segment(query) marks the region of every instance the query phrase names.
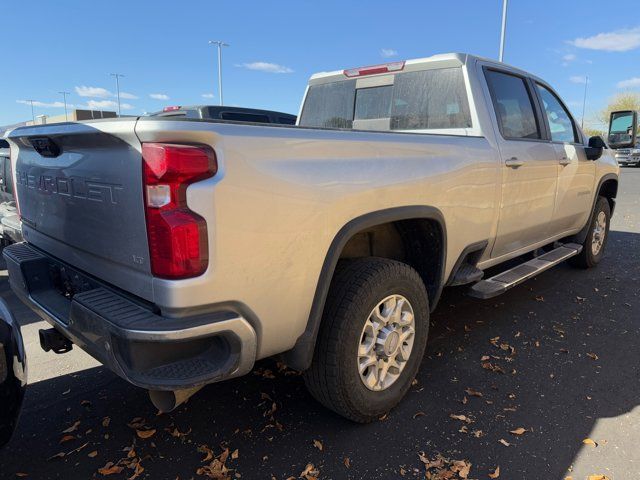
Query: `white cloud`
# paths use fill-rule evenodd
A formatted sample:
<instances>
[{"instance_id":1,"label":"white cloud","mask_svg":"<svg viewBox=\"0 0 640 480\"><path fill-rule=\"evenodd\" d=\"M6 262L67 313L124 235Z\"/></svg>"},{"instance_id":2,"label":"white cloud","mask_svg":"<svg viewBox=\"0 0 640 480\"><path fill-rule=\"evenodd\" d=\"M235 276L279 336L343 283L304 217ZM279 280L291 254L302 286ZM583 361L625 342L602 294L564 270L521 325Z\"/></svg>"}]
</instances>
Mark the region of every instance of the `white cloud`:
<instances>
[{"instance_id":1,"label":"white cloud","mask_svg":"<svg viewBox=\"0 0 640 480\"><path fill-rule=\"evenodd\" d=\"M76 86L75 90L78 95L82 97L95 98L114 98L118 96L116 94L106 89L101 87L86 86ZM120 97L124 99L139 99L136 95L126 92L120 92Z\"/></svg>"},{"instance_id":2,"label":"white cloud","mask_svg":"<svg viewBox=\"0 0 640 480\"><path fill-rule=\"evenodd\" d=\"M564 61L569 62L576 60L577 56L574 54L567 54L562 57L562 58Z\"/></svg>"},{"instance_id":3,"label":"white cloud","mask_svg":"<svg viewBox=\"0 0 640 480\"><path fill-rule=\"evenodd\" d=\"M86 86L76 86L75 90L78 95L82 97L105 98L112 97L113 93L105 89L100 87L96 87Z\"/></svg>"},{"instance_id":4,"label":"white cloud","mask_svg":"<svg viewBox=\"0 0 640 480\"><path fill-rule=\"evenodd\" d=\"M100 110L109 109L117 111L118 107L118 102L111 100L89 100L85 107L91 110ZM133 106L127 103L121 103L120 107L123 110L130 110L134 108Z\"/></svg>"},{"instance_id":5,"label":"white cloud","mask_svg":"<svg viewBox=\"0 0 640 480\"><path fill-rule=\"evenodd\" d=\"M64 103L59 101L51 102L43 102L33 100L33 107L52 108L64 108ZM16 100L17 103L23 104L31 106L31 101L27 100ZM67 108L73 108L73 104L67 104Z\"/></svg>"},{"instance_id":6,"label":"white cloud","mask_svg":"<svg viewBox=\"0 0 640 480\"><path fill-rule=\"evenodd\" d=\"M586 83L586 77L584 76L572 76L569 78L570 82L578 84L582 84Z\"/></svg>"},{"instance_id":7,"label":"white cloud","mask_svg":"<svg viewBox=\"0 0 640 480\"><path fill-rule=\"evenodd\" d=\"M168 95L160 93L151 93L153 94L149 94L149 97L153 99L160 100L169 100L170 97Z\"/></svg>"},{"instance_id":8,"label":"white cloud","mask_svg":"<svg viewBox=\"0 0 640 480\"><path fill-rule=\"evenodd\" d=\"M381 48L380 53L381 57L386 58L397 56L398 54L397 50L389 48Z\"/></svg>"},{"instance_id":9,"label":"white cloud","mask_svg":"<svg viewBox=\"0 0 640 480\"><path fill-rule=\"evenodd\" d=\"M589 37L582 37L569 41L570 44L580 48L595 50L623 52L631 50L640 47L640 26L632 29L623 29L610 32L602 33Z\"/></svg>"},{"instance_id":10,"label":"white cloud","mask_svg":"<svg viewBox=\"0 0 640 480\"><path fill-rule=\"evenodd\" d=\"M629 79L621 81L616 84L617 88L623 89L626 88L633 88L640 87L640 77L634 77Z\"/></svg>"},{"instance_id":11,"label":"white cloud","mask_svg":"<svg viewBox=\"0 0 640 480\"><path fill-rule=\"evenodd\" d=\"M251 70L260 71L270 73L292 73L293 71L291 68L281 65L273 63L257 61L257 62L238 64L234 66L244 68Z\"/></svg>"},{"instance_id":12,"label":"white cloud","mask_svg":"<svg viewBox=\"0 0 640 480\"><path fill-rule=\"evenodd\" d=\"M204 98L210 99L211 98L215 98L215 95L212 93L207 93L200 95Z\"/></svg>"}]
</instances>

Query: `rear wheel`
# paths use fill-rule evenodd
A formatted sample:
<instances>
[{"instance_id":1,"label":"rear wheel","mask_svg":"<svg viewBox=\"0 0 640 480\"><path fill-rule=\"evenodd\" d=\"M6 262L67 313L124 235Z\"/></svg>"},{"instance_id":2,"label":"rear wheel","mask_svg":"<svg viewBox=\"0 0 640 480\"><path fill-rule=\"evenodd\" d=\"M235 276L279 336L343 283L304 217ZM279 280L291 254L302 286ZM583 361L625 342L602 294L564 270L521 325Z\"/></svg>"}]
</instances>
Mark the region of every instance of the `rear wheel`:
<instances>
[{"instance_id":1,"label":"rear wheel","mask_svg":"<svg viewBox=\"0 0 640 480\"><path fill-rule=\"evenodd\" d=\"M592 216L588 233L583 244L583 248L580 254L570 259L571 264L579 268L590 268L596 266L601 260L603 256L608 238L610 225L611 210L608 200L604 197L600 196L597 201L595 209Z\"/></svg>"},{"instance_id":2,"label":"rear wheel","mask_svg":"<svg viewBox=\"0 0 640 480\"><path fill-rule=\"evenodd\" d=\"M423 357L427 339L429 320L427 292L418 273L408 265L392 260L370 257L346 261L339 266L331 285L318 337L312 365L304 377L309 391L319 402L343 416L357 422L369 422L386 413L400 401L410 387Z\"/></svg>"}]
</instances>

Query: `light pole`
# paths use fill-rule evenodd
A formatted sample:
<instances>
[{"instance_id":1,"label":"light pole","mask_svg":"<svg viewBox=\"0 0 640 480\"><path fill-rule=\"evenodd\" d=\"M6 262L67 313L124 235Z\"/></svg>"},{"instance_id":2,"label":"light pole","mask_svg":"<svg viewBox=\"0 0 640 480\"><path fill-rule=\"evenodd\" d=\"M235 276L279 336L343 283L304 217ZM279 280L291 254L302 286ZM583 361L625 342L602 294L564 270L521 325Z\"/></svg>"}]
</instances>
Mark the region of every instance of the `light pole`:
<instances>
[{"instance_id":1,"label":"light pole","mask_svg":"<svg viewBox=\"0 0 640 480\"><path fill-rule=\"evenodd\" d=\"M114 77L115 77L116 81L117 93L118 114L118 117L122 116L121 115L120 93L119 86L119 78L124 76L123 74L115 73L111 73L110 75Z\"/></svg>"},{"instance_id":2,"label":"light pole","mask_svg":"<svg viewBox=\"0 0 640 480\"><path fill-rule=\"evenodd\" d=\"M502 16L501 37L500 41L499 60L501 62L503 62L504 53L505 39L506 32L507 14L507 8L508 0L503 0Z\"/></svg>"},{"instance_id":3,"label":"light pole","mask_svg":"<svg viewBox=\"0 0 640 480\"><path fill-rule=\"evenodd\" d=\"M67 107L66 96L70 94L69 92L63 91L58 92L58 93L63 95L64 106L65 114L65 121L68 121Z\"/></svg>"},{"instance_id":4,"label":"light pole","mask_svg":"<svg viewBox=\"0 0 640 480\"><path fill-rule=\"evenodd\" d=\"M589 79L589 77L585 75L585 84L584 91L583 104L582 113L581 124L581 128L583 128L584 124L585 109L586 105L587 87Z\"/></svg>"},{"instance_id":5,"label":"light pole","mask_svg":"<svg viewBox=\"0 0 640 480\"><path fill-rule=\"evenodd\" d=\"M35 121L34 106L33 104L34 100L30 99L28 99L27 102L30 102L32 114L32 121L35 126Z\"/></svg>"},{"instance_id":6,"label":"light pole","mask_svg":"<svg viewBox=\"0 0 640 480\"><path fill-rule=\"evenodd\" d=\"M214 41L210 40L209 43L218 46L218 77L219 99L219 103L222 107L223 103L223 99L222 76L222 47L226 47L230 46L230 45L221 41Z\"/></svg>"}]
</instances>

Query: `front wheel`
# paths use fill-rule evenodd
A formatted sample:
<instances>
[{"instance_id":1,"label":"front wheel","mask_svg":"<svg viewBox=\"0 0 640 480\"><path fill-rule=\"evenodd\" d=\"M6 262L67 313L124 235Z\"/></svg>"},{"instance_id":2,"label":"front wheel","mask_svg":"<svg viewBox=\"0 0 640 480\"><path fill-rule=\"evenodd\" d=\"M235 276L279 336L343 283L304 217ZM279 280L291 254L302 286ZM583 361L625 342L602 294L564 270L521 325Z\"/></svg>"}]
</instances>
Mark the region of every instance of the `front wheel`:
<instances>
[{"instance_id":1,"label":"front wheel","mask_svg":"<svg viewBox=\"0 0 640 480\"><path fill-rule=\"evenodd\" d=\"M311 367L304 376L309 391L320 403L347 418L360 423L370 422L386 413L400 401L409 389L421 362L426 345L429 323L428 294L418 273L408 265L388 259L370 257L344 261L338 268L330 288Z\"/></svg>"},{"instance_id":2,"label":"front wheel","mask_svg":"<svg viewBox=\"0 0 640 480\"><path fill-rule=\"evenodd\" d=\"M571 258L569 263L579 268L590 268L596 266L601 260L603 256L608 238L610 225L611 211L608 200L603 196L598 197L587 235L583 244L583 248L580 254Z\"/></svg>"}]
</instances>

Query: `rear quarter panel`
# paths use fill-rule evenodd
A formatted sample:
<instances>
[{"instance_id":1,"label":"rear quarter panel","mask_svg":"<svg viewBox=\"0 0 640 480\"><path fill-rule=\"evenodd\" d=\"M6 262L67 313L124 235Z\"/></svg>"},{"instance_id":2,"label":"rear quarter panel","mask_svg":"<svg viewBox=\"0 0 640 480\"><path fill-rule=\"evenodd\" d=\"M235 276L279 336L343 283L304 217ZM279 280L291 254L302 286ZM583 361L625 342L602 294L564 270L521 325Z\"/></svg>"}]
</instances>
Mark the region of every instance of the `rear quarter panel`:
<instances>
[{"instance_id":1,"label":"rear quarter panel","mask_svg":"<svg viewBox=\"0 0 640 480\"><path fill-rule=\"evenodd\" d=\"M166 314L183 314L185 309L194 311L212 304L231 306L253 320L260 339L258 358L289 350L305 329L324 259L337 232L352 219L374 211L409 205L427 205L435 207L445 216L448 239L445 279L462 250L471 243L489 239L495 227L499 169L498 155L485 138L408 134L362 132L169 120L142 118L135 127L141 142L201 143L211 145L216 153L220 171L215 177L190 186L187 192L188 206L206 219L208 226L210 261L208 270L201 277L179 281L153 279L154 300Z\"/></svg>"}]
</instances>

